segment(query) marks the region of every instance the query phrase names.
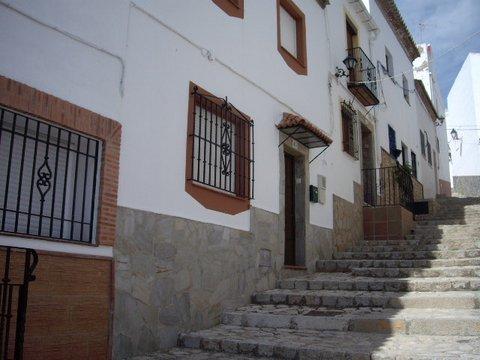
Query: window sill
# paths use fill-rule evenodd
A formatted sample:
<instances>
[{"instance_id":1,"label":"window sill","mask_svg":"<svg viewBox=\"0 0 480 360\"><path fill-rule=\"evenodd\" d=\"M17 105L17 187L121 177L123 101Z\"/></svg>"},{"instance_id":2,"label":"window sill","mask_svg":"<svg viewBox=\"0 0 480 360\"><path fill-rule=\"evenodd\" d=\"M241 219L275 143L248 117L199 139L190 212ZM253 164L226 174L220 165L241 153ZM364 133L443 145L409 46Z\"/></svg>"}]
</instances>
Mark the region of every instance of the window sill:
<instances>
[{"instance_id":1,"label":"window sill","mask_svg":"<svg viewBox=\"0 0 480 360\"><path fill-rule=\"evenodd\" d=\"M288 66L298 74L301 75L307 75L307 66L306 61L303 61L299 59L293 55L287 50L282 46L280 45L278 48L278 50L284 60Z\"/></svg>"},{"instance_id":2,"label":"window sill","mask_svg":"<svg viewBox=\"0 0 480 360\"><path fill-rule=\"evenodd\" d=\"M244 18L244 0L240 0L237 4L230 0L212 0L215 4L231 17L236 17L242 19Z\"/></svg>"},{"instance_id":3,"label":"window sill","mask_svg":"<svg viewBox=\"0 0 480 360\"><path fill-rule=\"evenodd\" d=\"M250 200L216 190L197 183L192 180L186 180L185 191L206 208L212 210L222 212L227 214L234 215L245 211L250 208Z\"/></svg>"}]
</instances>

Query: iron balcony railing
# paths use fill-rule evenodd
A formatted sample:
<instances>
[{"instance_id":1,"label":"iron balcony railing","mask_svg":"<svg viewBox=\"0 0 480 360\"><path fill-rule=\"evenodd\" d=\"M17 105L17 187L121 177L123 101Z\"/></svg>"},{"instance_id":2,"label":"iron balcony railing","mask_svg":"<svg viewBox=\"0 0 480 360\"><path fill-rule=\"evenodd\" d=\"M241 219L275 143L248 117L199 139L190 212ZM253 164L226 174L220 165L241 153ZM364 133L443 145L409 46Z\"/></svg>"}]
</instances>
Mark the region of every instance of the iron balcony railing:
<instances>
[{"instance_id":1,"label":"iron balcony railing","mask_svg":"<svg viewBox=\"0 0 480 360\"><path fill-rule=\"evenodd\" d=\"M414 199L413 182L410 174L399 165L389 167L366 169L362 170L363 175L364 201L367 205L375 207L384 206L400 205L411 211L413 210Z\"/></svg>"},{"instance_id":2,"label":"iron balcony railing","mask_svg":"<svg viewBox=\"0 0 480 360\"><path fill-rule=\"evenodd\" d=\"M5 246L0 246L0 267L3 271L3 276L0 285L0 359L6 359L21 360L23 356L24 337L28 300L29 283L35 280L34 271L38 263L38 256L35 250L30 249Z\"/></svg>"},{"instance_id":3,"label":"iron balcony railing","mask_svg":"<svg viewBox=\"0 0 480 360\"><path fill-rule=\"evenodd\" d=\"M356 63L354 67L350 72L350 83L362 84L366 87L377 97L376 69L374 65L368 57L360 47L354 47L356 48L347 49L348 55L356 59Z\"/></svg>"}]
</instances>

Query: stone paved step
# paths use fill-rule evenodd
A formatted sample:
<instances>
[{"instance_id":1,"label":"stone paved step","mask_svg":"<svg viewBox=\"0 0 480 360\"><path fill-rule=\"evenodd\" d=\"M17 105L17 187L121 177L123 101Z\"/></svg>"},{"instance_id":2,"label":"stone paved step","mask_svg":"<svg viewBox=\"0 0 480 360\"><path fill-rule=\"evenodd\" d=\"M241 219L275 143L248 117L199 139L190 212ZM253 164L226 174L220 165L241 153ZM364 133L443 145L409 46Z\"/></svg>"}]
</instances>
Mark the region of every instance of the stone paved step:
<instances>
[{"instance_id":1,"label":"stone paved step","mask_svg":"<svg viewBox=\"0 0 480 360\"><path fill-rule=\"evenodd\" d=\"M219 352L215 353L210 351L206 351L198 349L178 348L174 348L164 352L159 352L146 355L131 358L131 360L201 360L266 360L269 358L260 358L254 355L250 356L246 355L234 354Z\"/></svg>"},{"instance_id":2,"label":"stone paved step","mask_svg":"<svg viewBox=\"0 0 480 360\"><path fill-rule=\"evenodd\" d=\"M443 259L435 259L427 260L429 259L411 260L374 260L370 259L366 260L318 260L316 266L318 272L348 272L355 268L369 267L380 268L432 268L439 267L462 266L480 266L480 257L475 258Z\"/></svg>"},{"instance_id":3,"label":"stone paved step","mask_svg":"<svg viewBox=\"0 0 480 360\"><path fill-rule=\"evenodd\" d=\"M296 360L317 359L355 360L396 359L460 359L461 354L464 359L477 357L480 346L480 338L473 336L437 336L390 334L382 334L351 332L278 329L267 329L221 325L211 329L188 333L180 335L180 343L187 348L199 348L210 351L232 353Z\"/></svg>"},{"instance_id":4,"label":"stone paved step","mask_svg":"<svg viewBox=\"0 0 480 360\"><path fill-rule=\"evenodd\" d=\"M478 217L471 217L473 218L463 219L447 219L441 220L443 219L435 220L417 220L414 225L421 226L428 226L449 225L462 225L471 226L469 225L479 226L480 224L480 218Z\"/></svg>"},{"instance_id":5,"label":"stone paved step","mask_svg":"<svg viewBox=\"0 0 480 360\"><path fill-rule=\"evenodd\" d=\"M419 251L375 252L340 252L334 255L336 259L382 259L401 260L424 259L444 259L465 258L480 257L480 249L469 249L467 250L447 250L425 251Z\"/></svg>"},{"instance_id":6,"label":"stone paved step","mask_svg":"<svg viewBox=\"0 0 480 360\"><path fill-rule=\"evenodd\" d=\"M407 245L398 245L376 246L359 245L352 247L351 252L393 252L414 251L418 251L455 250L459 250L480 249L480 241L473 243L474 242L466 243L457 242L447 243L429 244Z\"/></svg>"},{"instance_id":7,"label":"stone paved step","mask_svg":"<svg viewBox=\"0 0 480 360\"><path fill-rule=\"evenodd\" d=\"M427 233L417 234L413 233L405 236L405 240L411 240L416 241L425 242L429 241L434 243L437 242L451 242L451 241L455 242L464 240L471 241L479 241L480 239L479 233L471 234L466 234L463 232L456 234L443 234Z\"/></svg>"},{"instance_id":8,"label":"stone paved step","mask_svg":"<svg viewBox=\"0 0 480 360\"><path fill-rule=\"evenodd\" d=\"M422 268L352 268L352 275L357 276L362 276L382 278L428 278L437 277L450 278L463 277L480 277L480 266L454 266L450 267Z\"/></svg>"},{"instance_id":9,"label":"stone paved step","mask_svg":"<svg viewBox=\"0 0 480 360\"><path fill-rule=\"evenodd\" d=\"M415 234L428 233L428 232L441 234L443 235L447 234L456 235L461 234L463 237L469 234L473 236L479 233L480 229L479 225L422 225L416 224L413 230Z\"/></svg>"},{"instance_id":10,"label":"stone paved step","mask_svg":"<svg viewBox=\"0 0 480 360\"><path fill-rule=\"evenodd\" d=\"M364 240L357 243L356 245L361 246L405 246L403 245L412 246L426 245L445 244L449 244L462 245L460 244L470 245L468 244L476 245L480 243L480 237L464 238L450 238L446 239L436 238L422 240L413 238L413 239L387 240ZM410 235L413 237L415 235Z\"/></svg>"},{"instance_id":11,"label":"stone paved step","mask_svg":"<svg viewBox=\"0 0 480 360\"><path fill-rule=\"evenodd\" d=\"M256 304L279 304L298 305L316 307L321 306L329 308L341 309L353 307L372 307L402 309L405 308L420 308L424 309L428 308L449 309L479 309L479 294L469 291L433 292L398 292L364 291L326 290L302 290L276 289L257 293L252 296L252 302Z\"/></svg>"},{"instance_id":12,"label":"stone paved step","mask_svg":"<svg viewBox=\"0 0 480 360\"><path fill-rule=\"evenodd\" d=\"M307 330L367 332L384 333L396 333L424 335L480 335L480 310L413 309L396 309L362 308L358 309L350 308L339 310L334 310L322 307L291 306L283 305L250 305L224 314L222 322L226 325L267 328L279 328Z\"/></svg>"},{"instance_id":13,"label":"stone paved step","mask_svg":"<svg viewBox=\"0 0 480 360\"><path fill-rule=\"evenodd\" d=\"M364 291L385 291L396 292L415 291L419 292L446 291L457 291L470 290L475 291L480 290L480 278L476 277L452 277L444 278L440 277L422 278L388 278L386 277L376 278L368 276L357 276L347 273L317 273L312 275L296 278L285 279L278 282L278 288L283 289L314 290L341 290ZM393 272L396 269L388 269Z\"/></svg>"}]
</instances>

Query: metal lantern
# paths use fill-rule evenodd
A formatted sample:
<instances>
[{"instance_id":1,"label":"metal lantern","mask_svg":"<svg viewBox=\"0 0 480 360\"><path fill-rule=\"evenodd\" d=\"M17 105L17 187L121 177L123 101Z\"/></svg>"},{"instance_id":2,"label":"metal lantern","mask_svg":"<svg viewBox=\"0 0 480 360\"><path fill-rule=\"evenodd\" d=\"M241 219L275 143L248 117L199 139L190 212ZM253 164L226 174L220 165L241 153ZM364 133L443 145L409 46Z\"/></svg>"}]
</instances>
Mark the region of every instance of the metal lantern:
<instances>
[{"instance_id":1,"label":"metal lantern","mask_svg":"<svg viewBox=\"0 0 480 360\"><path fill-rule=\"evenodd\" d=\"M343 63L348 70L351 71L353 70L356 65L357 61L353 56L349 55L343 61Z\"/></svg>"}]
</instances>

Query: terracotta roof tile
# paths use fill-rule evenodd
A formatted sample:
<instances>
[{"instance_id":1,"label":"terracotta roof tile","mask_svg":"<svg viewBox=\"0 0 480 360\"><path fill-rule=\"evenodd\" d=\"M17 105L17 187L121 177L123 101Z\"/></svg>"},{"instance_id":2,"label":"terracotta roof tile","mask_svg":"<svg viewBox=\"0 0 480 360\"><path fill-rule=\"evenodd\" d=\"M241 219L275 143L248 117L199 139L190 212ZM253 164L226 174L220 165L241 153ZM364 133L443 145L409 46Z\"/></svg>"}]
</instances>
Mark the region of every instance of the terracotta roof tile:
<instances>
[{"instance_id":1,"label":"terracotta roof tile","mask_svg":"<svg viewBox=\"0 0 480 360\"><path fill-rule=\"evenodd\" d=\"M299 126L311 133L315 137L322 141L325 145L329 145L332 143L332 139L320 129L312 123L300 116L288 113L284 113L282 121L277 125L277 129L285 129L299 127ZM291 136L295 138L297 137Z\"/></svg>"}]
</instances>

